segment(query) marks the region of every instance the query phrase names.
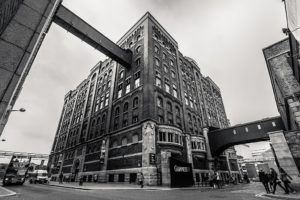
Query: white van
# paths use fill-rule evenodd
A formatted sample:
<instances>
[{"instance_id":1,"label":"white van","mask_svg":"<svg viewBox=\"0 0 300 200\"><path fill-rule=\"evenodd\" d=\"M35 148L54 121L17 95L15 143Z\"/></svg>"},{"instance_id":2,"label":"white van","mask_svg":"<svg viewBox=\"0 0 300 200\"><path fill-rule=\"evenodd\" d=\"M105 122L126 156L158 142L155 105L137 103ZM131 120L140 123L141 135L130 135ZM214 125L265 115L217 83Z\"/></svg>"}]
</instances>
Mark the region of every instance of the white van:
<instances>
[{"instance_id":1,"label":"white van","mask_svg":"<svg viewBox=\"0 0 300 200\"><path fill-rule=\"evenodd\" d=\"M49 179L48 178L48 174L47 170L34 170L33 172L29 173L29 182L30 184L35 183L35 184L38 183L48 183Z\"/></svg>"}]
</instances>

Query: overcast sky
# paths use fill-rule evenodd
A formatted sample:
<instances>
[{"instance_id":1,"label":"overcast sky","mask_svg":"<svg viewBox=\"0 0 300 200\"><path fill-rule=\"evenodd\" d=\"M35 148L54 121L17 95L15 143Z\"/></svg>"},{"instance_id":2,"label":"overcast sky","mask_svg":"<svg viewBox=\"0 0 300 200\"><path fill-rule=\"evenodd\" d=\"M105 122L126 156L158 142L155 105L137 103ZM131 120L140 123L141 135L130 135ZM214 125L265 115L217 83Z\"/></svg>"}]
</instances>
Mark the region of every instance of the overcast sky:
<instances>
[{"instance_id":1,"label":"overcast sky","mask_svg":"<svg viewBox=\"0 0 300 200\"><path fill-rule=\"evenodd\" d=\"M271 85L265 61L263 56L262 49L286 37L281 30L286 24L284 5L280 0L145 0L108 1L98 0L64 0L63 4L115 42L137 21L148 11L154 16L175 39L178 43L179 49L183 54L196 60L205 76L209 76L220 86L226 111L232 125L279 115L277 110ZM95 50L53 23L41 48L23 87L23 90L14 108L26 107L26 113L13 112L1 138L6 138L6 142L0 142L1 150L23 151L41 153L49 153L52 145L62 108L64 96L70 89L74 89L89 73L90 69L100 60L105 59L104 55ZM265 146L267 144L255 145L255 148Z\"/></svg>"}]
</instances>

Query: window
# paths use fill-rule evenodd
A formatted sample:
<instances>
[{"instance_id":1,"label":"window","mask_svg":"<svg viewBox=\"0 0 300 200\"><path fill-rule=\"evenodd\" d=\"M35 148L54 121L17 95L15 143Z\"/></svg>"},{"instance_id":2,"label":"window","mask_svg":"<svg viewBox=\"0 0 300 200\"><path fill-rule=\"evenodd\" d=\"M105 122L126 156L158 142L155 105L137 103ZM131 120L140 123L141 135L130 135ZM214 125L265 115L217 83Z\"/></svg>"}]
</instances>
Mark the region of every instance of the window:
<instances>
[{"instance_id":1,"label":"window","mask_svg":"<svg viewBox=\"0 0 300 200\"><path fill-rule=\"evenodd\" d=\"M109 72L108 76L111 77L112 75L112 70L109 70Z\"/></svg>"},{"instance_id":2,"label":"window","mask_svg":"<svg viewBox=\"0 0 300 200\"><path fill-rule=\"evenodd\" d=\"M100 99L100 108L101 110L104 106L104 96L102 95Z\"/></svg>"},{"instance_id":3,"label":"window","mask_svg":"<svg viewBox=\"0 0 300 200\"><path fill-rule=\"evenodd\" d=\"M155 53L159 54L159 47L155 45L154 50Z\"/></svg>"},{"instance_id":4,"label":"window","mask_svg":"<svg viewBox=\"0 0 300 200\"><path fill-rule=\"evenodd\" d=\"M108 106L109 100L109 91L108 91L105 96L105 105L103 106Z\"/></svg>"},{"instance_id":5,"label":"window","mask_svg":"<svg viewBox=\"0 0 300 200\"><path fill-rule=\"evenodd\" d=\"M172 112L172 106L170 102L167 102L166 107L167 105L167 110L168 112Z\"/></svg>"},{"instance_id":6,"label":"window","mask_svg":"<svg viewBox=\"0 0 300 200\"><path fill-rule=\"evenodd\" d=\"M185 104L188 105L189 103L189 101L187 93L185 91Z\"/></svg>"},{"instance_id":7,"label":"window","mask_svg":"<svg viewBox=\"0 0 300 200\"><path fill-rule=\"evenodd\" d=\"M172 66L173 68L174 64L173 60L170 60L170 66Z\"/></svg>"},{"instance_id":8,"label":"window","mask_svg":"<svg viewBox=\"0 0 300 200\"><path fill-rule=\"evenodd\" d=\"M258 124L257 126L259 130L261 129L261 125Z\"/></svg>"},{"instance_id":9,"label":"window","mask_svg":"<svg viewBox=\"0 0 300 200\"><path fill-rule=\"evenodd\" d=\"M175 134L175 143L179 143L179 138L178 134Z\"/></svg>"},{"instance_id":10,"label":"window","mask_svg":"<svg viewBox=\"0 0 300 200\"><path fill-rule=\"evenodd\" d=\"M133 108L136 108L138 106L139 100L138 102L138 97L135 97L133 100Z\"/></svg>"},{"instance_id":11,"label":"window","mask_svg":"<svg viewBox=\"0 0 300 200\"><path fill-rule=\"evenodd\" d=\"M168 67L165 63L164 66L163 64L165 73L168 73L169 69L168 71Z\"/></svg>"},{"instance_id":12,"label":"window","mask_svg":"<svg viewBox=\"0 0 300 200\"><path fill-rule=\"evenodd\" d=\"M160 73L156 71L156 81L155 85L160 88L161 88L161 77Z\"/></svg>"},{"instance_id":13,"label":"window","mask_svg":"<svg viewBox=\"0 0 300 200\"><path fill-rule=\"evenodd\" d=\"M122 146L127 145L127 138L125 137L121 139L123 140L122 141L121 140Z\"/></svg>"},{"instance_id":14,"label":"window","mask_svg":"<svg viewBox=\"0 0 300 200\"><path fill-rule=\"evenodd\" d=\"M163 106L163 101L161 97L158 97L157 100L157 106L162 108Z\"/></svg>"},{"instance_id":15,"label":"window","mask_svg":"<svg viewBox=\"0 0 300 200\"><path fill-rule=\"evenodd\" d=\"M121 71L120 71L119 75L119 79L122 79L124 76L124 70L123 70Z\"/></svg>"},{"instance_id":16,"label":"window","mask_svg":"<svg viewBox=\"0 0 300 200\"><path fill-rule=\"evenodd\" d=\"M110 88L111 84L111 83L110 79L107 84L107 88Z\"/></svg>"},{"instance_id":17,"label":"window","mask_svg":"<svg viewBox=\"0 0 300 200\"><path fill-rule=\"evenodd\" d=\"M165 55L167 54L163 53L162 58L165 60L167 56Z\"/></svg>"},{"instance_id":18,"label":"window","mask_svg":"<svg viewBox=\"0 0 300 200\"><path fill-rule=\"evenodd\" d=\"M127 112L128 110L128 103L127 101L124 105L123 110L123 112Z\"/></svg>"},{"instance_id":19,"label":"window","mask_svg":"<svg viewBox=\"0 0 300 200\"><path fill-rule=\"evenodd\" d=\"M134 74L134 88L136 88L140 86L140 72L138 72Z\"/></svg>"},{"instance_id":20,"label":"window","mask_svg":"<svg viewBox=\"0 0 300 200\"><path fill-rule=\"evenodd\" d=\"M99 97L96 101L95 106L95 111L96 113L99 109L99 105L100 101Z\"/></svg>"},{"instance_id":21,"label":"window","mask_svg":"<svg viewBox=\"0 0 300 200\"><path fill-rule=\"evenodd\" d=\"M136 49L136 53L140 53L141 49L141 46L138 46Z\"/></svg>"},{"instance_id":22,"label":"window","mask_svg":"<svg viewBox=\"0 0 300 200\"><path fill-rule=\"evenodd\" d=\"M97 120L97 124L101 123L100 122L100 117L98 117Z\"/></svg>"},{"instance_id":23,"label":"window","mask_svg":"<svg viewBox=\"0 0 300 200\"><path fill-rule=\"evenodd\" d=\"M171 133L167 133L168 135L168 142L173 142L173 134Z\"/></svg>"},{"instance_id":24,"label":"window","mask_svg":"<svg viewBox=\"0 0 300 200\"><path fill-rule=\"evenodd\" d=\"M159 115L158 116L158 122L160 123L164 123L164 119L163 116Z\"/></svg>"},{"instance_id":25,"label":"window","mask_svg":"<svg viewBox=\"0 0 300 200\"><path fill-rule=\"evenodd\" d=\"M160 62L158 58L155 58L155 64L158 68L160 66Z\"/></svg>"},{"instance_id":26,"label":"window","mask_svg":"<svg viewBox=\"0 0 300 200\"><path fill-rule=\"evenodd\" d=\"M159 132L159 141L166 141L166 137L165 132Z\"/></svg>"},{"instance_id":27,"label":"window","mask_svg":"<svg viewBox=\"0 0 300 200\"><path fill-rule=\"evenodd\" d=\"M129 45L129 47L132 47L133 46L133 42L130 42Z\"/></svg>"},{"instance_id":28,"label":"window","mask_svg":"<svg viewBox=\"0 0 300 200\"><path fill-rule=\"evenodd\" d=\"M170 93L170 89L169 80L167 79L165 79L165 89L167 93Z\"/></svg>"},{"instance_id":29,"label":"window","mask_svg":"<svg viewBox=\"0 0 300 200\"><path fill-rule=\"evenodd\" d=\"M123 119L123 127L126 127L128 124L128 119Z\"/></svg>"},{"instance_id":30,"label":"window","mask_svg":"<svg viewBox=\"0 0 300 200\"><path fill-rule=\"evenodd\" d=\"M172 69L171 73L171 77L174 78L175 78L175 73Z\"/></svg>"},{"instance_id":31,"label":"window","mask_svg":"<svg viewBox=\"0 0 300 200\"><path fill-rule=\"evenodd\" d=\"M112 144L113 149L114 148L118 146L118 143L116 139Z\"/></svg>"},{"instance_id":32,"label":"window","mask_svg":"<svg viewBox=\"0 0 300 200\"><path fill-rule=\"evenodd\" d=\"M175 114L176 116L180 116L180 110L178 106L176 106L175 109Z\"/></svg>"},{"instance_id":33,"label":"window","mask_svg":"<svg viewBox=\"0 0 300 200\"><path fill-rule=\"evenodd\" d=\"M126 80L125 94L129 93L130 91L130 78Z\"/></svg>"},{"instance_id":34,"label":"window","mask_svg":"<svg viewBox=\"0 0 300 200\"><path fill-rule=\"evenodd\" d=\"M106 114L103 114L102 119L102 124L106 122Z\"/></svg>"},{"instance_id":35,"label":"window","mask_svg":"<svg viewBox=\"0 0 300 200\"><path fill-rule=\"evenodd\" d=\"M132 143L137 143L138 141L138 135L136 134L135 133L132 137Z\"/></svg>"},{"instance_id":36,"label":"window","mask_svg":"<svg viewBox=\"0 0 300 200\"><path fill-rule=\"evenodd\" d=\"M192 97L190 95L190 105L192 109L194 106Z\"/></svg>"},{"instance_id":37,"label":"window","mask_svg":"<svg viewBox=\"0 0 300 200\"><path fill-rule=\"evenodd\" d=\"M142 35L138 35L136 39L138 40L136 41L140 40L141 36Z\"/></svg>"},{"instance_id":38,"label":"window","mask_svg":"<svg viewBox=\"0 0 300 200\"><path fill-rule=\"evenodd\" d=\"M120 113L120 108L118 106L115 110L115 116L118 116Z\"/></svg>"},{"instance_id":39,"label":"window","mask_svg":"<svg viewBox=\"0 0 300 200\"><path fill-rule=\"evenodd\" d=\"M132 122L133 124L138 122L138 116L133 116L132 118Z\"/></svg>"},{"instance_id":40,"label":"window","mask_svg":"<svg viewBox=\"0 0 300 200\"><path fill-rule=\"evenodd\" d=\"M136 67L139 67L141 64L141 58L137 58L135 62Z\"/></svg>"},{"instance_id":41,"label":"window","mask_svg":"<svg viewBox=\"0 0 300 200\"><path fill-rule=\"evenodd\" d=\"M174 84L173 85L173 96L176 98L178 98L177 86Z\"/></svg>"},{"instance_id":42,"label":"window","mask_svg":"<svg viewBox=\"0 0 300 200\"><path fill-rule=\"evenodd\" d=\"M122 85L121 83L118 87L117 99L118 97L119 99L122 95Z\"/></svg>"}]
</instances>

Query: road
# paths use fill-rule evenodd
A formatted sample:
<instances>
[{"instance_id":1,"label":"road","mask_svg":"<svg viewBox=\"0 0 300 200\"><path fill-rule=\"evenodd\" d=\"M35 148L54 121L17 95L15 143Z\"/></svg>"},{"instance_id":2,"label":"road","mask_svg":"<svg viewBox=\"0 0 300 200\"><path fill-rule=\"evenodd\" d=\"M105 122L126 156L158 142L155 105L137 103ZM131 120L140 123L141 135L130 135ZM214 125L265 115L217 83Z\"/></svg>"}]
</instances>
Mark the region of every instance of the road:
<instances>
[{"instance_id":1,"label":"road","mask_svg":"<svg viewBox=\"0 0 300 200\"><path fill-rule=\"evenodd\" d=\"M7 200L86 200L84 199L93 200L162 200L197 200L201 199L210 200L216 199L241 200L257 200L262 198L254 196L257 194L263 192L261 184L255 183L250 184L246 184L235 186L229 189L222 189L220 190L216 189L208 191L203 192L196 188L190 189L163 190L80 190L63 188L44 185L32 185L26 184L23 186L12 186L7 188L17 193L16 196L1 198Z\"/></svg>"}]
</instances>

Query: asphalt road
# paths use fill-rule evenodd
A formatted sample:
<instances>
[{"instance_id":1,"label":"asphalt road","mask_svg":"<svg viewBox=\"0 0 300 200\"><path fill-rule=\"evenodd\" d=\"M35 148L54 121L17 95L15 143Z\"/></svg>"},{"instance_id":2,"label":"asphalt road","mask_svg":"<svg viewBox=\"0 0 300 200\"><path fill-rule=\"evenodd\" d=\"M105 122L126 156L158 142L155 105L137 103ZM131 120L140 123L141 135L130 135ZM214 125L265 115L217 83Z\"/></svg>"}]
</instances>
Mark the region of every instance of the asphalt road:
<instances>
[{"instance_id":1,"label":"asphalt road","mask_svg":"<svg viewBox=\"0 0 300 200\"><path fill-rule=\"evenodd\" d=\"M159 190L81 190L62 188L45 185L33 184L34 185L26 184L23 186L12 186L7 188L17 193L16 196L1 198L7 200L86 200L133 200L197 200L201 199L210 200L214 199L243 200L257 200L262 198L254 196L262 191L262 185L255 183L253 184L241 185L235 186L231 189L213 190L204 192L197 189L184 189L163 191Z\"/></svg>"}]
</instances>

